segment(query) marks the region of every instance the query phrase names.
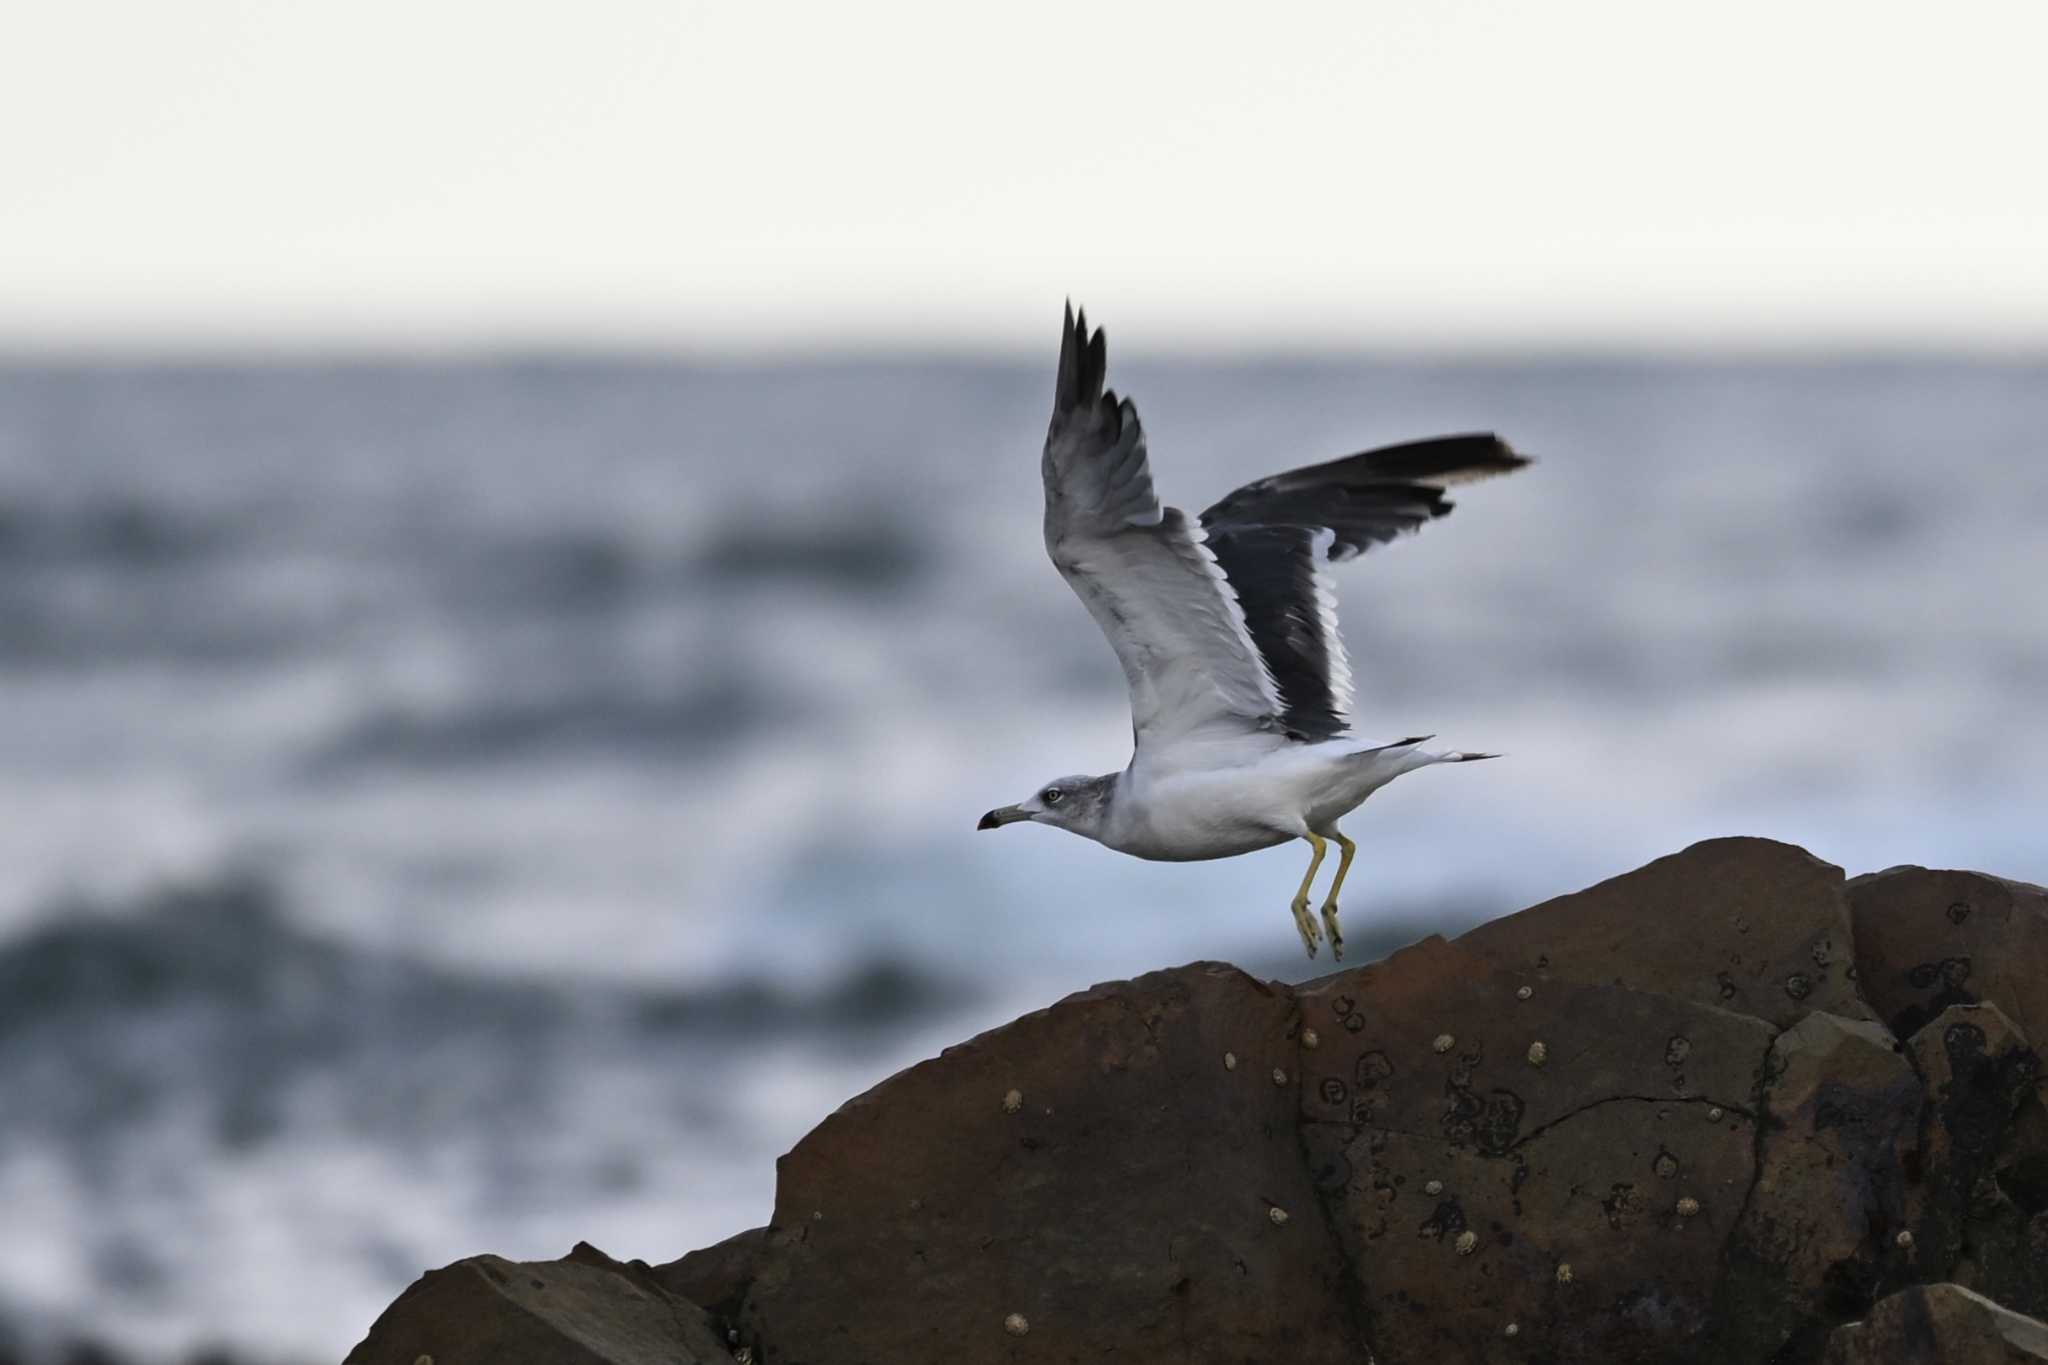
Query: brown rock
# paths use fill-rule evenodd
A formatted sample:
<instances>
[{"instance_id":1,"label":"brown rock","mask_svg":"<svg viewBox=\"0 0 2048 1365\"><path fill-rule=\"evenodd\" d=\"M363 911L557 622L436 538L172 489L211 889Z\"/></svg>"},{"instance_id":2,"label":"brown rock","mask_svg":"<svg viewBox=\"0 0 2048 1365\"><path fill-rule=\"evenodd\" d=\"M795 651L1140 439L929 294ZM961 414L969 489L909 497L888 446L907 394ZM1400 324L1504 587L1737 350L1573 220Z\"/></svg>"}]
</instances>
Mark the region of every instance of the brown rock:
<instances>
[{"instance_id":1,"label":"brown rock","mask_svg":"<svg viewBox=\"0 0 2048 1365\"><path fill-rule=\"evenodd\" d=\"M1458 941L1503 966L1534 973L1537 979L1620 985L1667 994L1789 1026L1813 1009L1853 1018L1871 1017L1850 976L1856 959L1841 870L1794 846L1753 837L1708 840L1598 885L1477 927Z\"/></svg>"},{"instance_id":2,"label":"brown rock","mask_svg":"<svg viewBox=\"0 0 2048 1365\"><path fill-rule=\"evenodd\" d=\"M2048 1311L2048 1110L2024 1020L2048 1012L2048 899L2037 889L1968 874L1903 869L1843 886L1839 871L1785 844L1715 840L1584 892L1293 990L1204 963L1083 992L908 1069L840 1108L781 1161L773 1223L662 1267L622 1266L586 1249L547 1267L476 1258L427 1276L393 1306L350 1360L721 1360L704 1303L757 1360L783 1365L1002 1361L1441 1361L1451 1365L1770 1361L1999 1360L2034 1327L1954 1285L1894 1294L1910 1283L1953 1279L2036 1316ZM1915 1025L1905 1047L1878 1019Z\"/></svg>"},{"instance_id":3,"label":"brown rock","mask_svg":"<svg viewBox=\"0 0 2048 1365\"><path fill-rule=\"evenodd\" d=\"M555 1262L515 1263L490 1254L470 1257L424 1275L396 1299L347 1358L345 1365L413 1365L425 1356L438 1365L721 1365L733 1362L702 1310L660 1288L641 1264L618 1263L585 1243Z\"/></svg>"},{"instance_id":4,"label":"brown rock","mask_svg":"<svg viewBox=\"0 0 2048 1365\"><path fill-rule=\"evenodd\" d=\"M706 1309L714 1318L735 1319L742 1299L756 1274L769 1245L770 1229L763 1227L740 1233L713 1246L688 1253L678 1260L654 1267L650 1273L665 1289Z\"/></svg>"},{"instance_id":5,"label":"brown rock","mask_svg":"<svg viewBox=\"0 0 2048 1365\"><path fill-rule=\"evenodd\" d=\"M1921 1160L1924 1174L1914 1222L1915 1250L1928 1264L1943 1266L1954 1278L2017 1309L2038 1315L2048 1311L2048 1176L2048 1125L2038 1093L2042 1072L2039 1056L1997 1006L1949 1006L1912 1037L1911 1049L1926 1089Z\"/></svg>"},{"instance_id":6,"label":"brown rock","mask_svg":"<svg viewBox=\"0 0 2048 1365\"><path fill-rule=\"evenodd\" d=\"M1291 993L1219 964L1203 964L1088 990L909 1069L842 1107L781 1160L771 1246L742 1311L742 1336L775 1363L1101 1359L1109 1350L1128 1360L1354 1362L1358 1356L1344 1261L1317 1209L1296 1133L1296 1009Z\"/></svg>"},{"instance_id":7,"label":"brown rock","mask_svg":"<svg viewBox=\"0 0 2048 1365\"><path fill-rule=\"evenodd\" d=\"M1607 986L1580 986L1502 970L1467 947L1432 938L1377 964L1301 987L1302 1020L1325 1040L1302 1075L1304 1144L1356 1279L1352 1292L1366 1311L1372 1348L1385 1359L1661 1359L1688 1348L1707 1323L1716 1284L1718 1249L1734 1225L1753 1174L1756 1087L1773 1033L1767 1024L1675 997ZM1541 1041L1543 1065L1529 1063L1530 1044ZM1456 1039L1447 1053L1433 1045L1446 1032Z\"/></svg>"},{"instance_id":8,"label":"brown rock","mask_svg":"<svg viewBox=\"0 0 2048 1365\"><path fill-rule=\"evenodd\" d=\"M1906 1178L1920 1110L1921 1084L1896 1041L1877 1023L1814 1013L1772 1042L1762 1163L1730 1250L1730 1264L1722 1288L1721 1334L1741 1358L1767 1359L1788 1340L1820 1342L1831 1322L1868 1307L1879 1291L1903 1280L1895 1234L1907 1227Z\"/></svg>"},{"instance_id":9,"label":"brown rock","mask_svg":"<svg viewBox=\"0 0 2048 1365\"><path fill-rule=\"evenodd\" d=\"M1899 1038L1911 1037L1929 1020L1951 1005L1994 1002L2028 1039L2048 1038L2048 890L1971 872L1901 867L1855 879L1848 885L1860 982L1866 997Z\"/></svg>"},{"instance_id":10,"label":"brown rock","mask_svg":"<svg viewBox=\"0 0 2048 1365\"><path fill-rule=\"evenodd\" d=\"M1943 1283L1911 1286L1878 1302L1865 1320L1836 1328L1827 1343L1821 1365L2022 1365L2048 1361L2048 1324L2013 1312L1961 1286Z\"/></svg>"}]
</instances>

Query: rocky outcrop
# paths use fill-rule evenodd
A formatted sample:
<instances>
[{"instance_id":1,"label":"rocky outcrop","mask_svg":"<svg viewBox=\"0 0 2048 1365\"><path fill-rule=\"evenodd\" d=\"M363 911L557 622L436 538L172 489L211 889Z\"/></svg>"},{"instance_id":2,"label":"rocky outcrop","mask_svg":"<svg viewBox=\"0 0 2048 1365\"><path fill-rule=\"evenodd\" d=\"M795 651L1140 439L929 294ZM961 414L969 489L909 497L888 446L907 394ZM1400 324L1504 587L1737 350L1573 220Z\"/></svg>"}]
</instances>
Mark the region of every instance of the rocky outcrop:
<instances>
[{"instance_id":1,"label":"rocky outcrop","mask_svg":"<svg viewBox=\"0 0 2048 1365\"><path fill-rule=\"evenodd\" d=\"M1822 1358L1822 1365L2028 1365L2048 1361L2048 1328L2035 1319L2024 1317L1958 1285L1945 1283L1910 1287L1880 1301L1865 1320L1835 1329Z\"/></svg>"},{"instance_id":2,"label":"rocky outcrop","mask_svg":"<svg viewBox=\"0 0 2048 1365\"><path fill-rule=\"evenodd\" d=\"M643 1263L619 1263L581 1242L559 1261L519 1263L488 1255L475 1256L426 1274L406 1290L349 1356L348 1362L429 1361L434 1365L705 1365L732 1360L724 1341L704 1311L660 1286Z\"/></svg>"},{"instance_id":3,"label":"rocky outcrop","mask_svg":"<svg viewBox=\"0 0 2048 1365\"><path fill-rule=\"evenodd\" d=\"M390 1309L351 1361L468 1360L469 1337L428 1337L429 1324L499 1323L492 1359L751 1360L768 1365L1003 1360L1508 1362L2018 1360L2048 1303L2048 1120L2031 1029L2048 1032L2048 892L1975 874L1899 869L1854 881L1794 847L1741 838L1708 842L1581 893L1293 989L1205 963L1094 988L951 1049L847 1103L782 1158L772 1224L654 1269L581 1257L587 1304L549 1318L506 1265L482 1257L430 1275ZM659 1309L677 1325L665 1348L603 1345L588 1320L660 1326Z\"/></svg>"}]
</instances>

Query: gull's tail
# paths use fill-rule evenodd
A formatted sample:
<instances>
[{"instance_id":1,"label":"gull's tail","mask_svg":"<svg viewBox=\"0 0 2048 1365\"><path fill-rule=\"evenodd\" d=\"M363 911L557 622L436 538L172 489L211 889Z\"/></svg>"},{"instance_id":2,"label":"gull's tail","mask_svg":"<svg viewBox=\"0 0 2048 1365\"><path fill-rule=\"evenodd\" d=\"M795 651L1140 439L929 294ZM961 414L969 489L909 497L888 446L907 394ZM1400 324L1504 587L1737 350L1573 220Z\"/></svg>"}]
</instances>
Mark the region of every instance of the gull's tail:
<instances>
[{"instance_id":1,"label":"gull's tail","mask_svg":"<svg viewBox=\"0 0 2048 1365\"><path fill-rule=\"evenodd\" d=\"M1358 751L1352 756L1357 757L1380 754L1394 755L1395 751L1408 750L1407 754L1399 756L1407 761L1403 764L1402 771L1436 764L1478 761L1503 756L1495 753L1464 751L1426 751L1417 747L1434 738L1433 734L1407 738L1394 743Z\"/></svg>"}]
</instances>

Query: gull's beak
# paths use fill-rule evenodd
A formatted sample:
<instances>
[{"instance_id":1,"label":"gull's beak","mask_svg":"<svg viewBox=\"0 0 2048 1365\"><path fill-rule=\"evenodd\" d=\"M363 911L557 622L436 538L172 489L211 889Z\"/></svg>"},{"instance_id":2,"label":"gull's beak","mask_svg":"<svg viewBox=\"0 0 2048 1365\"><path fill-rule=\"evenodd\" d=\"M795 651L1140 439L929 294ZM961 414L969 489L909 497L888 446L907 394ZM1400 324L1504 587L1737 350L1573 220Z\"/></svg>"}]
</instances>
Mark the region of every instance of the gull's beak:
<instances>
[{"instance_id":1,"label":"gull's beak","mask_svg":"<svg viewBox=\"0 0 2048 1365\"><path fill-rule=\"evenodd\" d=\"M998 828L1004 825L1030 819L1029 813L1020 807L1013 805L992 810L986 813L978 822L977 829L986 830Z\"/></svg>"}]
</instances>

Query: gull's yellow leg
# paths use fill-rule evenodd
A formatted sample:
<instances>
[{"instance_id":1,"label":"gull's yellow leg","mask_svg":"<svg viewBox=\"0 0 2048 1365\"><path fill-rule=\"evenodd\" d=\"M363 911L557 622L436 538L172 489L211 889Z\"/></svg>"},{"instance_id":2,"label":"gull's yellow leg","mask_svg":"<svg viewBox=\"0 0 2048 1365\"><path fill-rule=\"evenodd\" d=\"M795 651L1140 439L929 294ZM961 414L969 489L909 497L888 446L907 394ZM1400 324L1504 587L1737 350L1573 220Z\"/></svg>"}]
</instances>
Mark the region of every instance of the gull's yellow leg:
<instances>
[{"instance_id":1,"label":"gull's yellow leg","mask_svg":"<svg viewBox=\"0 0 2048 1365\"><path fill-rule=\"evenodd\" d=\"M1303 836L1313 847L1313 855L1298 892L1291 905L1295 921L1309 957L1316 957L1318 933L1315 922L1308 912L1308 892L1327 849L1326 840L1311 831Z\"/></svg>"},{"instance_id":2,"label":"gull's yellow leg","mask_svg":"<svg viewBox=\"0 0 2048 1365\"><path fill-rule=\"evenodd\" d=\"M1340 847L1340 862L1327 896L1321 908L1321 915L1331 947L1334 960L1341 960L1343 940L1338 921L1338 895L1356 853L1356 843L1334 829L1330 835Z\"/></svg>"}]
</instances>

